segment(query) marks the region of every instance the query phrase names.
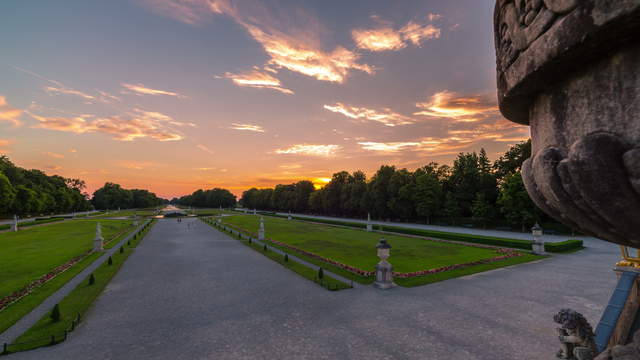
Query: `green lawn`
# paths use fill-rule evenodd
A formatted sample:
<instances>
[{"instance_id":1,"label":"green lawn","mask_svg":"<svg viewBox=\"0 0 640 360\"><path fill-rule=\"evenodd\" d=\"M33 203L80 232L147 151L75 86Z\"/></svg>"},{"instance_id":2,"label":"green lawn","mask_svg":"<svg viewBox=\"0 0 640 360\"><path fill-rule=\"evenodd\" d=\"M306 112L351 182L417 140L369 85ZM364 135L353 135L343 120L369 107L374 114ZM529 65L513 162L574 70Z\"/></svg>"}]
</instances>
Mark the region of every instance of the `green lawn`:
<instances>
[{"instance_id":1,"label":"green lawn","mask_svg":"<svg viewBox=\"0 0 640 360\"><path fill-rule=\"evenodd\" d=\"M336 261L368 271L373 271L376 264L379 260L376 254L376 245L383 236L392 246L390 261L394 266L394 270L398 272L411 272L442 267L448 265L471 262L491 258L497 256L495 250L442 242L432 241L426 239L368 232L354 229L349 229L265 216L266 237L286 243ZM231 225L256 233L259 227L259 217L250 215L226 217L222 221Z\"/></svg>"},{"instance_id":2,"label":"green lawn","mask_svg":"<svg viewBox=\"0 0 640 360\"><path fill-rule=\"evenodd\" d=\"M29 228L16 232L10 232L0 233L0 297L4 297L21 288L60 265L92 248L97 220L73 220L39 227ZM118 234L133 228L131 221L121 220L101 220L103 236L107 241Z\"/></svg>"},{"instance_id":3,"label":"green lawn","mask_svg":"<svg viewBox=\"0 0 640 360\"><path fill-rule=\"evenodd\" d=\"M128 257L143 238L146 233L151 229L151 224L147 229L140 233L136 238L131 240L131 246L124 244L124 253L116 252L112 257L113 263L109 266L107 261L94 272L95 283L90 286L87 279L80 284L68 295L60 302L61 320L58 322L53 322L48 315L40 319L35 325L22 335L8 348L12 352L22 351L48 345L50 344L51 335L55 335L55 342L61 341L65 330L71 329L72 323L80 313L83 319L87 311L96 299L114 276Z\"/></svg>"},{"instance_id":4,"label":"green lawn","mask_svg":"<svg viewBox=\"0 0 640 360\"><path fill-rule=\"evenodd\" d=\"M102 213L95 216L90 216L94 218L117 217L132 217L136 215L140 217L153 216L158 214L156 208L146 208L144 209L129 209L117 211L109 211L109 213Z\"/></svg>"}]
</instances>

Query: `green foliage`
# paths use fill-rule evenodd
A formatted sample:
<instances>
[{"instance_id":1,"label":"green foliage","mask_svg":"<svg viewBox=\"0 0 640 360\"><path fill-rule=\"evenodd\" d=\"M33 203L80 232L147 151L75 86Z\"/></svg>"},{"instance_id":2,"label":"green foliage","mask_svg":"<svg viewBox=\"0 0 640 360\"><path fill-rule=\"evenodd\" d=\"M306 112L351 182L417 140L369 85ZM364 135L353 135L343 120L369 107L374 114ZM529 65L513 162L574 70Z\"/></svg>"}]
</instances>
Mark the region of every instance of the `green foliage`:
<instances>
[{"instance_id":1,"label":"green foliage","mask_svg":"<svg viewBox=\"0 0 640 360\"><path fill-rule=\"evenodd\" d=\"M83 181L76 179L70 179L55 175L49 176L39 170L27 170L15 165L5 156L0 156L0 205L0 214L7 215L17 214L22 215L30 215L46 213L55 213L90 210L90 205L84 193L85 185Z\"/></svg>"},{"instance_id":2,"label":"green foliage","mask_svg":"<svg viewBox=\"0 0 640 360\"><path fill-rule=\"evenodd\" d=\"M96 284L95 283L95 277L93 273L90 276L88 283L90 285Z\"/></svg>"},{"instance_id":3,"label":"green foliage","mask_svg":"<svg viewBox=\"0 0 640 360\"><path fill-rule=\"evenodd\" d=\"M263 249L263 251L266 251L264 252L268 251L267 245L265 244L264 244Z\"/></svg>"},{"instance_id":4,"label":"green foliage","mask_svg":"<svg viewBox=\"0 0 640 360\"><path fill-rule=\"evenodd\" d=\"M143 208L148 208L157 206L165 202L165 200L159 198L153 193L147 190L137 189L128 190L123 188L118 184L107 182L103 187L95 191L91 201L95 208L103 210L108 209L112 210L116 209Z\"/></svg>"},{"instance_id":5,"label":"green foliage","mask_svg":"<svg viewBox=\"0 0 640 360\"><path fill-rule=\"evenodd\" d=\"M505 177L501 186L497 204L507 220L514 225L520 224L524 232L527 225L532 224L540 217L540 211L531 200L526 190L520 173L513 173Z\"/></svg>"},{"instance_id":6,"label":"green foliage","mask_svg":"<svg viewBox=\"0 0 640 360\"><path fill-rule=\"evenodd\" d=\"M324 275L324 272L322 267L321 266L318 270L318 276L317 274L318 279L323 279Z\"/></svg>"},{"instance_id":7,"label":"green foliage","mask_svg":"<svg viewBox=\"0 0 640 360\"><path fill-rule=\"evenodd\" d=\"M113 263L112 257L110 256L109 256L108 260L108 264L110 267Z\"/></svg>"},{"instance_id":8,"label":"green foliage","mask_svg":"<svg viewBox=\"0 0 640 360\"><path fill-rule=\"evenodd\" d=\"M284 261L286 262L290 261L289 260L288 254L285 253L284 257Z\"/></svg>"},{"instance_id":9,"label":"green foliage","mask_svg":"<svg viewBox=\"0 0 640 360\"><path fill-rule=\"evenodd\" d=\"M124 253L124 246L121 246L119 249L119 253L121 254Z\"/></svg>"},{"instance_id":10,"label":"green foliage","mask_svg":"<svg viewBox=\"0 0 640 360\"><path fill-rule=\"evenodd\" d=\"M583 248L583 240L570 239L562 242L554 242L556 243L546 242L545 245L545 251L554 253L571 251Z\"/></svg>"},{"instance_id":11,"label":"green foliage","mask_svg":"<svg viewBox=\"0 0 640 360\"><path fill-rule=\"evenodd\" d=\"M517 144L512 147L493 164L494 173L499 180L500 180L507 176L521 171L522 163L531 156L531 141L530 139L525 142Z\"/></svg>"},{"instance_id":12,"label":"green foliage","mask_svg":"<svg viewBox=\"0 0 640 360\"><path fill-rule=\"evenodd\" d=\"M170 203L186 206L190 206L206 208L218 208L221 206L227 208L235 206L236 202L236 197L232 193L225 189L217 188L205 190L200 189L189 195L184 196L178 199L173 199Z\"/></svg>"},{"instance_id":13,"label":"green foliage","mask_svg":"<svg viewBox=\"0 0 640 360\"><path fill-rule=\"evenodd\" d=\"M53 322L59 322L61 318L61 314L59 304L56 304L50 314L50 318L52 321Z\"/></svg>"},{"instance_id":14,"label":"green foliage","mask_svg":"<svg viewBox=\"0 0 640 360\"><path fill-rule=\"evenodd\" d=\"M486 199L485 193L478 192L473 202L471 208L473 218L482 222L484 228L486 225L486 221L493 216L493 208Z\"/></svg>"}]
</instances>

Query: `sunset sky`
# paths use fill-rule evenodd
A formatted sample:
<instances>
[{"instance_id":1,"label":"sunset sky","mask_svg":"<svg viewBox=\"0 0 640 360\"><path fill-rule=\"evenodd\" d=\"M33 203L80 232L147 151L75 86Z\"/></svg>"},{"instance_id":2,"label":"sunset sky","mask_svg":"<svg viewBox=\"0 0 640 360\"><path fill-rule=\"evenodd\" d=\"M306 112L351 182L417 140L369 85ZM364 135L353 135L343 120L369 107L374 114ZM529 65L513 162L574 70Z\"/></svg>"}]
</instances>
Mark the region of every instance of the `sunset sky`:
<instances>
[{"instance_id":1,"label":"sunset sky","mask_svg":"<svg viewBox=\"0 0 640 360\"><path fill-rule=\"evenodd\" d=\"M505 121L497 111L492 20L494 0L400 1L378 0L339 1L193 0L84 0L46 1L4 0L0 6L0 151L19 166L86 180L90 194L107 181L116 182L127 188L146 188L163 197L181 196L200 188L224 187L239 195L243 190L308 179L318 182L341 170L363 170L370 176L383 163L414 169L432 161L450 164L458 152L485 149L493 160L516 142L529 138L528 128Z\"/></svg>"}]
</instances>

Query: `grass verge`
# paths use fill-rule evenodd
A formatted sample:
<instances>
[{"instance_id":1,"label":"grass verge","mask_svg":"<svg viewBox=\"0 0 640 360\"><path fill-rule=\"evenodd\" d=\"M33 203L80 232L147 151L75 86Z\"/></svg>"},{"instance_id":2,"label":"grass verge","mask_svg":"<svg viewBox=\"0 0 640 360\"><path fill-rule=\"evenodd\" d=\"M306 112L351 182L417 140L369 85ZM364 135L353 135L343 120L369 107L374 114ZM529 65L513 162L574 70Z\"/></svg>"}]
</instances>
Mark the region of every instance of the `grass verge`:
<instances>
[{"instance_id":1,"label":"grass verge","mask_svg":"<svg viewBox=\"0 0 640 360\"><path fill-rule=\"evenodd\" d=\"M124 253L116 252L112 255L112 264L110 265L106 262L96 269L93 274L95 279L94 284L90 285L88 277L59 303L61 316L59 321L55 322L51 319L49 313L44 316L32 327L9 346L9 353L29 350L58 343L66 339L66 334L74 330L78 323L83 317L97 298L115 275L133 251L155 223L153 220L149 225L132 239L129 245L123 245Z\"/></svg>"}]
</instances>

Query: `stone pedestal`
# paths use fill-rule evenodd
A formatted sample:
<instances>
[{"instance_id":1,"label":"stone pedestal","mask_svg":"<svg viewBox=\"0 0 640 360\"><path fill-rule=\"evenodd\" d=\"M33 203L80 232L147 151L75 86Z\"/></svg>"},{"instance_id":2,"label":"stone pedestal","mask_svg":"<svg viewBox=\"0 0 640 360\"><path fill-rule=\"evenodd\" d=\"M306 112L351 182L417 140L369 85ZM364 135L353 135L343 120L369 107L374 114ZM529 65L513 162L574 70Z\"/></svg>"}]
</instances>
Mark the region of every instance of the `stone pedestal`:
<instances>
[{"instance_id":1,"label":"stone pedestal","mask_svg":"<svg viewBox=\"0 0 640 360\"><path fill-rule=\"evenodd\" d=\"M260 223L259 234L258 238L260 241L264 241L265 239L265 234L264 221L262 217L260 219Z\"/></svg>"},{"instance_id":2,"label":"stone pedestal","mask_svg":"<svg viewBox=\"0 0 640 360\"><path fill-rule=\"evenodd\" d=\"M533 253L537 255L545 255L545 246L544 241L540 240L533 242L532 247Z\"/></svg>"},{"instance_id":3,"label":"stone pedestal","mask_svg":"<svg viewBox=\"0 0 640 360\"><path fill-rule=\"evenodd\" d=\"M369 232L373 231L373 226L371 222L371 218L369 213L368 215L366 227L366 230Z\"/></svg>"},{"instance_id":4,"label":"stone pedestal","mask_svg":"<svg viewBox=\"0 0 640 360\"><path fill-rule=\"evenodd\" d=\"M394 287L397 285L393 281L393 267L390 263L385 260L379 262L376 266L376 280L374 286L380 289L389 289Z\"/></svg>"},{"instance_id":5,"label":"stone pedestal","mask_svg":"<svg viewBox=\"0 0 640 360\"><path fill-rule=\"evenodd\" d=\"M94 240L94 245L93 250L94 252L98 252L103 251L104 247L103 249L104 240L102 236L101 225L99 222L96 227L96 234Z\"/></svg>"},{"instance_id":6,"label":"stone pedestal","mask_svg":"<svg viewBox=\"0 0 640 360\"><path fill-rule=\"evenodd\" d=\"M16 215L14 215L14 221L13 221L11 230L15 232L19 231L18 230L18 220Z\"/></svg>"}]
</instances>

